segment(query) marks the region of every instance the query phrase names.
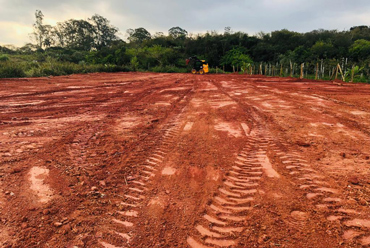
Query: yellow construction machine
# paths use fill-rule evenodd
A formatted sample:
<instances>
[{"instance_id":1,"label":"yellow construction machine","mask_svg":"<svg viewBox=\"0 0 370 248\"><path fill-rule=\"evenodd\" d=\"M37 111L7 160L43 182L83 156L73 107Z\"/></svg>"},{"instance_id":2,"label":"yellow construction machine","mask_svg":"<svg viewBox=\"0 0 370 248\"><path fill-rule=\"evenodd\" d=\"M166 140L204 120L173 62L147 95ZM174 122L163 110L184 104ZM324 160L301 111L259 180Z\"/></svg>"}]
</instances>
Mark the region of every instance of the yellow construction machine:
<instances>
[{"instance_id":1,"label":"yellow construction machine","mask_svg":"<svg viewBox=\"0 0 370 248\"><path fill-rule=\"evenodd\" d=\"M205 60L201 60L199 59L195 56L194 56L187 59L186 58L186 62L187 66L189 63L192 67L192 71L191 69L192 74L204 74L209 72L208 65L208 64Z\"/></svg>"}]
</instances>

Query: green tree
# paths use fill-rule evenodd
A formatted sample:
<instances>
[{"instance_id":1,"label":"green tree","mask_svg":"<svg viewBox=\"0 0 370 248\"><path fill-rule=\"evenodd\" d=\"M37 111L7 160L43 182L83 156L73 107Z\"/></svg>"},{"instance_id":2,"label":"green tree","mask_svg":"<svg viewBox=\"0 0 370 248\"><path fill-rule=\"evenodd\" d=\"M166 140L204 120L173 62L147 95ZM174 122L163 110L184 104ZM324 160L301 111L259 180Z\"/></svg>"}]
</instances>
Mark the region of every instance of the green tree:
<instances>
[{"instance_id":1,"label":"green tree","mask_svg":"<svg viewBox=\"0 0 370 248\"><path fill-rule=\"evenodd\" d=\"M94 46L95 29L93 25L89 22L84 20L77 20L72 19L58 24L58 33L57 37L59 38L59 44L66 47L72 49L90 51Z\"/></svg>"},{"instance_id":2,"label":"green tree","mask_svg":"<svg viewBox=\"0 0 370 248\"><path fill-rule=\"evenodd\" d=\"M161 66L162 66L166 63L168 58L173 51L171 48L165 48L159 45L154 45L153 47L149 47L147 50L149 54L149 56L156 60L159 64Z\"/></svg>"},{"instance_id":3,"label":"green tree","mask_svg":"<svg viewBox=\"0 0 370 248\"><path fill-rule=\"evenodd\" d=\"M364 26L357 26L350 28L350 33L353 41L360 40L358 39L370 40L370 27L368 26L362 25Z\"/></svg>"},{"instance_id":4,"label":"green tree","mask_svg":"<svg viewBox=\"0 0 370 248\"><path fill-rule=\"evenodd\" d=\"M332 58L335 54L335 50L333 44L330 42L325 42L321 40L319 41L317 41L311 48L311 52L313 56L319 59L323 59Z\"/></svg>"},{"instance_id":5,"label":"green tree","mask_svg":"<svg viewBox=\"0 0 370 248\"><path fill-rule=\"evenodd\" d=\"M253 63L253 60L243 51L244 49L240 47L235 47L224 55L221 60L221 64L229 67L233 66L241 68L241 67L247 65L245 64L249 64Z\"/></svg>"},{"instance_id":6,"label":"green tree","mask_svg":"<svg viewBox=\"0 0 370 248\"><path fill-rule=\"evenodd\" d=\"M128 29L127 32L129 36L128 39L130 42L141 43L146 40L150 40L151 39L151 35L145 28L139 27L141 28L133 29Z\"/></svg>"},{"instance_id":7,"label":"green tree","mask_svg":"<svg viewBox=\"0 0 370 248\"><path fill-rule=\"evenodd\" d=\"M284 29L279 31L275 31L271 33L271 37L269 40L269 42L274 48L275 53L279 54L283 54L290 50L293 50L301 44L301 41L302 37L299 33L295 32L292 32L286 29Z\"/></svg>"},{"instance_id":8,"label":"green tree","mask_svg":"<svg viewBox=\"0 0 370 248\"><path fill-rule=\"evenodd\" d=\"M296 63L300 64L304 63L308 61L311 54L310 51L303 46L299 46L295 48L291 55L292 55L292 62L296 62Z\"/></svg>"},{"instance_id":9,"label":"green tree","mask_svg":"<svg viewBox=\"0 0 370 248\"><path fill-rule=\"evenodd\" d=\"M173 27L168 30L168 32L169 36L175 39L182 39L186 38L186 37L188 33L186 30L179 27Z\"/></svg>"},{"instance_id":10,"label":"green tree","mask_svg":"<svg viewBox=\"0 0 370 248\"><path fill-rule=\"evenodd\" d=\"M37 50L37 46L31 43L28 43L26 44L17 50L21 53L24 54L31 54L35 51Z\"/></svg>"},{"instance_id":11,"label":"green tree","mask_svg":"<svg viewBox=\"0 0 370 248\"><path fill-rule=\"evenodd\" d=\"M38 48L49 47L53 44L52 33L52 27L49 25L44 25L43 22L44 16L41 10L36 10L35 15L36 20L33 26L34 31L31 35L31 39L35 41Z\"/></svg>"},{"instance_id":12,"label":"green tree","mask_svg":"<svg viewBox=\"0 0 370 248\"><path fill-rule=\"evenodd\" d=\"M138 69L139 63L138 59L135 55L130 61L130 64L133 70L136 71Z\"/></svg>"},{"instance_id":13,"label":"green tree","mask_svg":"<svg viewBox=\"0 0 370 248\"><path fill-rule=\"evenodd\" d=\"M351 56L352 57L356 60L358 61L362 61L368 59L370 56L370 41L369 41L361 39L356 41L355 41L353 45L351 46L349 51Z\"/></svg>"},{"instance_id":14,"label":"green tree","mask_svg":"<svg viewBox=\"0 0 370 248\"><path fill-rule=\"evenodd\" d=\"M97 14L95 14L90 18L88 19L94 28L93 36L94 38L94 42L93 47L99 50L100 49L111 44L115 41L119 39L117 36L118 28L115 27L111 25L109 20Z\"/></svg>"}]
</instances>

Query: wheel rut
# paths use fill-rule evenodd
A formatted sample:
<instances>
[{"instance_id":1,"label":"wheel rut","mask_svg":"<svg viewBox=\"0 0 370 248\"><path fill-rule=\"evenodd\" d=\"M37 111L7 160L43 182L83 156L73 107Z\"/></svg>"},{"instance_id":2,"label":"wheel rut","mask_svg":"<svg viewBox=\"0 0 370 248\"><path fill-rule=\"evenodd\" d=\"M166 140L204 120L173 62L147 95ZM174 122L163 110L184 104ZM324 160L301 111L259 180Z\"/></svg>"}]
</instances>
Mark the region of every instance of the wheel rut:
<instances>
[{"instance_id":1,"label":"wheel rut","mask_svg":"<svg viewBox=\"0 0 370 248\"><path fill-rule=\"evenodd\" d=\"M340 222L343 229L342 238L348 244L366 246L370 244L369 240L370 234L370 217L357 211L349 204L347 199L343 197L343 193L341 189L332 187L329 183L330 179L323 175L320 171L313 169L310 163L305 158L301 156L299 152L295 152L290 149L286 153L282 149L276 148L276 153L279 157L281 162L285 168L297 183L296 185L306 197L310 204L314 205L317 210L326 216L327 221L332 222ZM289 146L284 140L280 140L281 144L287 149Z\"/></svg>"},{"instance_id":2,"label":"wheel rut","mask_svg":"<svg viewBox=\"0 0 370 248\"><path fill-rule=\"evenodd\" d=\"M288 171L289 176L285 178L291 181L298 191L302 193L305 197L305 201L314 207L315 211L325 216L327 221L340 224L342 231L338 230L341 234L342 243L352 246L361 246L365 247L370 245L370 219L367 211L362 213L354 209L358 209L358 205L351 203L345 198L343 190L330 178L326 174L312 166L309 158L302 156L301 151L295 150L290 143L287 142L285 136L284 138L277 136L273 137L270 130L268 130L271 125L266 123L268 119L269 113L262 110L245 101L231 95L220 84L216 84L217 87L243 107L251 106L254 110L254 118L260 120L259 125L265 126L264 134L265 138L269 136L268 141L273 153L279 158L280 162L273 167L278 168L280 172ZM294 210L291 214L295 220L290 224L295 225L297 229L302 229L303 220L307 219L307 213ZM195 247L202 247L204 244L191 239ZM367 142L367 136L362 139ZM262 94L268 92L263 89ZM268 177L269 173L265 171ZM275 173L270 174L272 177Z\"/></svg>"},{"instance_id":3,"label":"wheel rut","mask_svg":"<svg viewBox=\"0 0 370 248\"><path fill-rule=\"evenodd\" d=\"M368 85L338 84L231 74L206 75L135 73L114 73L51 77L47 79L5 80L1 90L0 151L0 230L0 244L11 247L94 247L105 248L188 247L192 248L223 247L370 247L369 175L370 153Z\"/></svg>"},{"instance_id":4,"label":"wheel rut","mask_svg":"<svg viewBox=\"0 0 370 248\"><path fill-rule=\"evenodd\" d=\"M253 130L251 135L247 137L245 146L238 154L233 165L229 171L227 171L222 184L215 195L210 202L204 214L195 227L192 235L188 236L187 241L188 245L193 248L210 247L229 247L238 245L238 238L248 225L248 214L252 211L256 203L254 197L259 188L259 183L263 174L264 168L260 160L266 156L265 148L268 142L263 136L263 132L261 129Z\"/></svg>"},{"instance_id":5,"label":"wheel rut","mask_svg":"<svg viewBox=\"0 0 370 248\"><path fill-rule=\"evenodd\" d=\"M140 150L133 154L125 164L136 169L136 173L127 176L123 176L121 183L126 185L120 194L121 200L116 201L115 210L107 216L107 223L104 229L98 231L96 237L100 245L107 248L124 247L131 247L134 240L141 237L137 237L136 228L140 224L139 219L141 212L146 206L147 202L146 195L152 188L152 179L159 173L160 165L176 143L177 138L182 130L182 124L183 114L186 109L189 100L186 96L191 92L187 90L187 93L178 100L173 112L167 121L154 137L149 137L153 140L152 145L153 149L149 153L145 150Z\"/></svg>"}]
</instances>

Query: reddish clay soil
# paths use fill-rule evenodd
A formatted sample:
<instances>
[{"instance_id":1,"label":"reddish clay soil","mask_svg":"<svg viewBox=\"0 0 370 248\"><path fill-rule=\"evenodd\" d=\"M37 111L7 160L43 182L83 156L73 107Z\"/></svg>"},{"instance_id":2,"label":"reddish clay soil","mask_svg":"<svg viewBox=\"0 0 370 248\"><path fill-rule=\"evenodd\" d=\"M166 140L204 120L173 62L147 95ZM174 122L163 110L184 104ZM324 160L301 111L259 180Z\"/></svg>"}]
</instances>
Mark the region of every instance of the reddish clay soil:
<instances>
[{"instance_id":1,"label":"reddish clay soil","mask_svg":"<svg viewBox=\"0 0 370 248\"><path fill-rule=\"evenodd\" d=\"M180 74L128 73L103 74L104 73L58 77L0 80L0 247L96 247L105 248L128 247L317 247L369 247L370 241L370 85L237 75L202 75Z\"/></svg>"}]
</instances>

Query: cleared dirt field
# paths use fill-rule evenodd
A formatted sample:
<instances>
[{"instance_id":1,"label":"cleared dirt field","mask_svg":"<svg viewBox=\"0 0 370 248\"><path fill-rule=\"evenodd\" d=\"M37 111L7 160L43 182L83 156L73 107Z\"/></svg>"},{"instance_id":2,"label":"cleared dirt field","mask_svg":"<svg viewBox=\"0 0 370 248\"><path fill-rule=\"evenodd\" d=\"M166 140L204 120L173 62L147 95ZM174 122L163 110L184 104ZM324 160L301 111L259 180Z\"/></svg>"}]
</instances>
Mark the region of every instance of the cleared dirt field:
<instances>
[{"instance_id":1,"label":"cleared dirt field","mask_svg":"<svg viewBox=\"0 0 370 248\"><path fill-rule=\"evenodd\" d=\"M129 247L352 247L368 247L370 243L370 85L307 81L288 78L273 78L239 75L206 75L135 73L117 73L113 74L94 74L44 78L0 80L0 247L98 247L102 248Z\"/></svg>"}]
</instances>

